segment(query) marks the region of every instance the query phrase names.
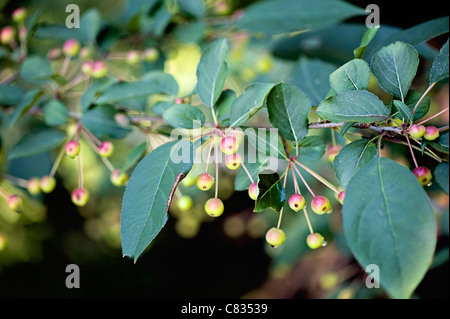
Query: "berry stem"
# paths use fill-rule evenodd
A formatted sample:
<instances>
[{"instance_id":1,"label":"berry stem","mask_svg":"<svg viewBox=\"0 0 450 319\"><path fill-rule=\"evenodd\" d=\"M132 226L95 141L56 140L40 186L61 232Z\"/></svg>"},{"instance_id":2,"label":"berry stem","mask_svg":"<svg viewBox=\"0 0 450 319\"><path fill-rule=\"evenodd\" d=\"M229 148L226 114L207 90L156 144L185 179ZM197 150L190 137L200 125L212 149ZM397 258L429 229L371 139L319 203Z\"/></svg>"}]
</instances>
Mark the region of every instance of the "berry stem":
<instances>
[{"instance_id":1,"label":"berry stem","mask_svg":"<svg viewBox=\"0 0 450 319\"><path fill-rule=\"evenodd\" d=\"M27 188L28 184L28 181L22 178L17 177L2 173L0 173L0 178L3 178L20 187Z\"/></svg>"},{"instance_id":2,"label":"berry stem","mask_svg":"<svg viewBox=\"0 0 450 319\"><path fill-rule=\"evenodd\" d=\"M284 173L283 188L285 188L286 187L287 177L288 172L291 164L289 161L286 169ZM281 228L280 227L283 214L283 208L285 207L282 207L279 214L279 218L277 224L277 229Z\"/></svg>"},{"instance_id":3,"label":"berry stem","mask_svg":"<svg viewBox=\"0 0 450 319\"><path fill-rule=\"evenodd\" d=\"M291 168L291 171L294 183L294 189L296 194L300 194L300 189L298 185L297 180L295 176L295 173L293 168Z\"/></svg>"},{"instance_id":4,"label":"berry stem","mask_svg":"<svg viewBox=\"0 0 450 319\"><path fill-rule=\"evenodd\" d=\"M305 180L300 172L294 164L293 166L292 166L300 177L303 183L306 187L310 193L313 197L316 197L314 193Z\"/></svg>"},{"instance_id":5,"label":"berry stem","mask_svg":"<svg viewBox=\"0 0 450 319\"><path fill-rule=\"evenodd\" d=\"M101 141L94 135L88 130L83 127L81 127L81 131L84 137L89 141L93 141L97 146L101 144Z\"/></svg>"},{"instance_id":6,"label":"berry stem","mask_svg":"<svg viewBox=\"0 0 450 319\"><path fill-rule=\"evenodd\" d=\"M313 227L312 229L312 224L311 224L307 211L305 206L303 209L303 210L308 226L311 234L315 233L314 232Z\"/></svg>"},{"instance_id":7,"label":"berry stem","mask_svg":"<svg viewBox=\"0 0 450 319\"><path fill-rule=\"evenodd\" d=\"M446 108L437 113L426 119L421 121L422 122L420 122L416 124L420 125L440 115L448 111L449 109L449 107L446 107Z\"/></svg>"},{"instance_id":8,"label":"berry stem","mask_svg":"<svg viewBox=\"0 0 450 319\"><path fill-rule=\"evenodd\" d=\"M324 178L315 172L299 162L295 160L294 161L294 162L304 169L314 177L326 186L332 190L336 193L339 194L340 192L337 188Z\"/></svg>"},{"instance_id":9,"label":"berry stem","mask_svg":"<svg viewBox=\"0 0 450 319\"><path fill-rule=\"evenodd\" d=\"M49 174L50 177L54 177L59 166L65 153L65 149L63 145L55 161Z\"/></svg>"},{"instance_id":10,"label":"berry stem","mask_svg":"<svg viewBox=\"0 0 450 319\"><path fill-rule=\"evenodd\" d=\"M10 196L6 190L4 190L0 185L0 195L6 199L7 201Z\"/></svg>"},{"instance_id":11,"label":"berry stem","mask_svg":"<svg viewBox=\"0 0 450 319\"><path fill-rule=\"evenodd\" d=\"M241 164L243 168L247 174L252 184L254 183L254 181L251 175L245 165L243 161L242 162Z\"/></svg>"},{"instance_id":12,"label":"berry stem","mask_svg":"<svg viewBox=\"0 0 450 319\"><path fill-rule=\"evenodd\" d=\"M84 130L83 129L82 133L88 143L94 151L98 151L98 147L94 144L93 140L86 134ZM102 156L100 156L101 159L105 165L109 170L111 172L115 171L115 168L109 160L109 159Z\"/></svg>"},{"instance_id":13,"label":"berry stem","mask_svg":"<svg viewBox=\"0 0 450 319\"><path fill-rule=\"evenodd\" d=\"M83 187L83 179L82 162L82 153L81 150L77 157L78 163L78 188L82 189Z\"/></svg>"},{"instance_id":14,"label":"berry stem","mask_svg":"<svg viewBox=\"0 0 450 319\"><path fill-rule=\"evenodd\" d=\"M214 136L210 138L210 144L207 158L205 171L208 172L208 168L210 160L212 149L212 147L214 143ZM215 150L216 152L216 149Z\"/></svg>"},{"instance_id":15,"label":"berry stem","mask_svg":"<svg viewBox=\"0 0 450 319\"><path fill-rule=\"evenodd\" d=\"M69 56L65 56L64 60L63 61L60 73L63 77L64 76L66 72L68 67L71 60L71 57Z\"/></svg>"},{"instance_id":16,"label":"berry stem","mask_svg":"<svg viewBox=\"0 0 450 319\"><path fill-rule=\"evenodd\" d=\"M218 146L216 142L215 145L215 150L214 148L215 156L215 168L216 172L215 189L215 198L218 198L218 193L219 179L219 175L218 152ZM212 140L211 144L213 142Z\"/></svg>"},{"instance_id":17,"label":"berry stem","mask_svg":"<svg viewBox=\"0 0 450 319\"><path fill-rule=\"evenodd\" d=\"M413 150L409 139L407 134L405 134L406 139L409 147L410 151L415 167L417 168L418 166Z\"/></svg>"}]
</instances>

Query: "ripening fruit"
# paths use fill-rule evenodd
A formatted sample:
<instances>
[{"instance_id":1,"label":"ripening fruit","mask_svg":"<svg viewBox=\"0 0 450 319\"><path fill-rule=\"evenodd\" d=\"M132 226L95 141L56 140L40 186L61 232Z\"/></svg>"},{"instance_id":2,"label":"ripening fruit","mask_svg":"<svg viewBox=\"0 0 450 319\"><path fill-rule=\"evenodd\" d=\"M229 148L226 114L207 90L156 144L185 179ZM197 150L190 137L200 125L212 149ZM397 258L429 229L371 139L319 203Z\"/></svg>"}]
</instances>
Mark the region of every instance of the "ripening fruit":
<instances>
[{"instance_id":1,"label":"ripening fruit","mask_svg":"<svg viewBox=\"0 0 450 319\"><path fill-rule=\"evenodd\" d=\"M20 8L15 9L12 14L12 18L14 22L23 22L25 20L26 16L26 9L22 7L18 7Z\"/></svg>"},{"instance_id":2,"label":"ripening fruit","mask_svg":"<svg viewBox=\"0 0 450 319\"><path fill-rule=\"evenodd\" d=\"M8 207L12 210L16 212L17 212L21 209L22 205L22 200L19 195L15 194L9 196L7 200Z\"/></svg>"},{"instance_id":3,"label":"ripening fruit","mask_svg":"<svg viewBox=\"0 0 450 319\"><path fill-rule=\"evenodd\" d=\"M126 173L119 170L115 170L111 172L110 179L111 183L116 186L122 186L128 183L128 176Z\"/></svg>"},{"instance_id":4,"label":"ripening fruit","mask_svg":"<svg viewBox=\"0 0 450 319\"><path fill-rule=\"evenodd\" d=\"M39 186L40 184L40 189L45 193L50 193L55 189L56 185L56 181L54 177L50 176L44 176L40 179Z\"/></svg>"},{"instance_id":5,"label":"ripening fruit","mask_svg":"<svg viewBox=\"0 0 450 319\"><path fill-rule=\"evenodd\" d=\"M191 209L193 205L193 201L191 197L187 195L184 195L177 199L176 205L178 209L185 212Z\"/></svg>"},{"instance_id":6,"label":"ripening fruit","mask_svg":"<svg viewBox=\"0 0 450 319\"><path fill-rule=\"evenodd\" d=\"M388 123L390 126L397 127L401 127L403 123L403 121L401 119L397 118L391 118Z\"/></svg>"},{"instance_id":7,"label":"ripening fruit","mask_svg":"<svg viewBox=\"0 0 450 319\"><path fill-rule=\"evenodd\" d=\"M155 48L149 48L144 51L143 56L145 60L146 61L151 63L157 61L159 58L159 53L157 49Z\"/></svg>"},{"instance_id":8,"label":"ripening fruit","mask_svg":"<svg viewBox=\"0 0 450 319\"><path fill-rule=\"evenodd\" d=\"M190 187L194 185L196 181L196 179L194 175L193 174L189 174L184 178L182 179L181 184L186 187Z\"/></svg>"},{"instance_id":9,"label":"ripening fruit","mask_svg":"<svg viewBox=\"0 0 450 319\"><path fill-rule=\"evenodd\" d=\"M335 158L339 153L342 148L342 146L340 145L336 145L334 146L332 145L328 148L327 153L327 158L332 164Z\"/></svg>"},{"instance_id":10,"label":"ripening fruit","mask_svg":"<svg viewBox=\"0 0 450 319\"><path fill-rule=\"evenodd\" d=\"M96 61L92 63L92 65L91 76L94 78L100 78L104 77L107 73L107 68L106 64L102 61Z\"/></svg>"},{"instance_id":11,"label":"ripening fruit","mask_svg":"<svg viewBox=\"0 0 450 319\"><path fill-rule=\"evenodd\" d=\"M236 153L239 147L239 145L235 137L233 136L227 136L221 140L220 147L222 152L227 155L231 155Z\"/></svg>"},{"instance_id":12,"label":"ripening fruit","mask_svg":"<svg viewBox=\"0 0 450 319\"><path fill-rule=\"evenodd\" d=\"M71 195L72 202L76 205L81 207L86 205L89 199L89 193L86 189L82 188L78 188L74 190Z\"/></svg>"},{"instance_id":13,"label":"ripening fruit","mask_svg":"<svg viewBox=\"0 0 450 319\"><path fill-rule=\"evenodd\" d=\"M98 147L98 154L103 157L107 158L111 156L113 154L114 150L114 146L111 142L107 141L105 141L101 143L100 144Z\"/></svg>"},{"instance_id":14,"label":"ripening fruit","mask_svg":"<svg viewBox=\"0 0 450 319\"><path fill-rule=\"evenodd\" d=\"M324 196L318 195L319 196L315 196L311 203L311 207L313 211L317 214L321 215L329 212L331 208L331 205L328 199Z\"/></svg>"},{"instance_id":15,"label":"ripening fruit","mask_svg":"<svg viewBox=\"0 0 450 319\"><path fill-rule=\"evenodd\" d=\"M80 150L80 145L78 141L73 140L68 142L67 142L65 146L65 154L70 157L73 158L74 158L79 154Z\"/></svg>"},{"instance_id":16,"label":"ripening fruit","mask_svg":"<svg viewBox=\"0 0 450 319\"><path fill-rule=\"evenodd\" d=\"M258 182L257 184L256 182L251 184L248 190L249 197L254 200L256 200L259 192L258 186Z\"/></svg>"},{"instance_id":17,"label":"ripening fruit","mask_svg":"<svg viewBox=\"0 0 450 319\"><path fill-rule=\"evenodd\" d=\"M198 175L196 180L196 184L199 189L205 191L211 189L215 181L213 177L207 172L205 172Z\"/></svg>"},{"instance_id":18,"label":"ripening fruit","mask_svg":"<svg viewBox=\"0 0 450 319\"><path fill-rule=\"evenodd\" d=\"M92 73L92 62L88 61L84 61L81 66L81 72L86 75L91 75Z\"/></svg>"},{"instance_id":19,"label":"ripening fruit","mask_svg":"<svg viewBox=\"0 0 450 319\"><path fill-rule=\"evenodd\" d=\"M5 26L0 32L0 42L3 44L8 44L14 40L15 34L15 30L10 26Z\"/></svg>"},{"instance_id":20,"label":"ripening fruit","mask_svg":"<svg viewBox=\"0 0 450 319\"><path fill-rule=\"evenodd\" d=\"M30 194L35 195L39 194L41 191L40 186L40 182L38 178L32 178L28 181L27 185L27 189Z\"/></svg>"},{"instance_id":21,"label":"ripening fruit","mask_svg":"<svg viewBox=\"0 0 450 319\"><path fill-rule=\"evenodd\" d=\"M425 129L424 138L427 140L432 141L438 138L439 136L439 130L434 126L427 126Z\"/></svg>"},{"instance_id":22,"label":"ripening fruit","mask_svg":"<svg viewBox=\"0 0 450 319\"><path fill-rule=\"evenodd\" d=\"M341 205L343 205L345 196L345 191L346 190L342 191L338 194L337 198Z\"/></svg>"},{"instance_id":23,"label":"ripening fruit","mask_svg":"<svg viewBox=\"0 0 450 319\"><path fill-rule=\"evenodd\" d=\"M205 204L205 211L209 216L214 217L219 217L224 211L224 206L222 201L218 198L210 198Z\"/></svg>"},{"instance_id":24,"label":"ripening fruit","mask_svg":"<svg viewBox=\"0 0 450 319\"><path fill-rule=\"evenodd\" d=\"M241 166L242 160L241 156L237 153L234 154L225 156L225 165L231 170L236 170Z\"/></svg>"},{"instance_id":25,"label":"ripening fruit","mask_svg":"<svg viewBox=\"0 0 450 319\"><path fill-rule=\"evenodd\" d=\"M424 186L428 185L431 182L432 176L431 172L428 168L421 166L417 167L411 172L414 174L421 185Z\"/></svg>"},{"instance_id":26,"label":"ripening fruit","mask_svg":"<svg viewBox=\"0 0 450 319\"><path fill-rule=\"evenodd\" d=\"M127 53L126 62L130 65L137 65L140 61L140 56L138 52L133 50Z\"/></svg>"},{"instance_id":27,"label":"ripening fruit","mask_svg":"<svg viewBox=\"0 0 450 319\"><path fill-rule=\"evenodd\" d=\"M282 245L286 238L284 231L278 228L274 227L268 230L265 237L268 244L269 243L272 247L276 247Z\"/></svg>"},{"instance_id":28,"label":"ripening fruit","mask_svg":"<svg viewBox=\"0 0 450 319\"><path fill-rule=\"evenodd\" d=\"M288 203L289 203L290 208L296 212L297 212L305 207L306 203L305 198L300 194L292 194L294 195L290 196Z\"/></svg>"},{"instance_id":29,"label":"ripening fruit","mask_svg":"<svg viewBox=\"0 0 450 319\"><path fill-rule=\"evenodd\" d=\"M307 240L306 240L308 247L312 249L316 249L324 245L324 237L319 233L312 233L307 236Z\"/></svg>"},{"instance_id":30,"label":"ripening fruit","mask_svg":"<svg viewBox=\"0 0 450 319\"><path fill-rule=\"evenodd\" d=\"M424 135L426 130L424 126L422 125L416 124L412 124L408 131L410 136L413 138L418 139L422 138Z\"/></svg>"},{"instance_id":31,"label":"ripening fruit","mask_svg":"<svg viewBox=\"0 0 450 319\"><path fill-rule=\"evenodd\" d=\"M75 39L69 39L65 41L65 42L62 49L64 54L67 56L72 57L78 54L79 51L81 46L79 41Z\"/></svg>"}]
</instances>

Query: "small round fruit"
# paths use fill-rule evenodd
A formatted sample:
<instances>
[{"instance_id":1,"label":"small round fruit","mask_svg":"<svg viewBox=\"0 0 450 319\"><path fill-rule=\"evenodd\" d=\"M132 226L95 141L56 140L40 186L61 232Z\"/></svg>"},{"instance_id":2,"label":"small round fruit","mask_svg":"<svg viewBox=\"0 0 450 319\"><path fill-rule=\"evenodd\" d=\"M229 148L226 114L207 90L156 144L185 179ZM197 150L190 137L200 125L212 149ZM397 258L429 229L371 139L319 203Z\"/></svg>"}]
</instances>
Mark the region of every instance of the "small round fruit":
<instances>
[{"instance_id":1,"label":"small round fruit","mask_svg":"<svg viewBox=\"0 0 450 319\"><path fill-rule=\"evenodd\" d=\"M202 173L197 176L196 183L197 186L200 190L207 191L212 188L213 185L215 181L214 180L214 179L209 173L205 172L203 173Z\"/></svg>"},{"instance_id":2,"label":"small round fruit","mask_svg":"<svg viewBox=\"0 0 450 319\"><path fill-rule=\"evenodd\" d=\"M38 178L32 178L28 181L27 185L27 189L30 194L35 195L39 194L41 191L40 186L40 182Z\"/></svg>"},{"instance_id":3,"label":"small round fruit","mask_svg":"<svg viewBox=\"0 0 450 319\"><path fill-rule=\"evenodd\" d=\"M225 164L229 170L236 170L241 166L242 160L241 156L237 153L234 154L225 156Z\"/></svg>"},{"instance_id":4,"label":"small round fruit","mask_svg":"<svg viewBox=\"0 0 450 319\"><path fill-rule=\"evenodd\" d=\"M292 194L294 195L290 196L288 203L289 203L290 208L296 212L297 212L305 207L306 203L305 198L300 194Z\"/></svg>"},{"instance_id":5,"label":"small round fruit","mask_svg":"<svg viewBox=\"0 0 450 319\"><path fill-rule=\"evenodd\" d=\"M67 142L65 146L65 154L70 157L73 158L74 158L79 155L80 149L80 143L77 141L73 140L68 142Z\"/></svg>"},{"instance_id":6,"label":"small round fruit","mask_svg":"<svg viewBox=\"0 0 450 319\"><path fill-rule=\"evenodd\" d=\"M87 75L91 75L92 73L92 62L88 61L84 61L81 66L81 70L83 74Z\"/></svg>"},{"instance_id":7,"label":"small round fruit","mask_svg":"<svg viewBox=\"0 0 450 319\"><path fill-rule=\"evenodd\" d=\"M205 202L205 211L209 216L214 217L219 217L224 211L224 206L222 201L218 198L212 198Z\"/></svg>"},{"instance_id":8,"label":"small round fruit","mask_svg":"<svg viewBox=\"0 0 450 319\"><path fill-rule=\"evenodd\" d=\"M439 136L439 130L434 126L427 126L425 129L424 138L427 140L432 141L438 138Z\"/></svg>"},{"instance_id":9,"label":"small round fruit","mask_svg":"<svg viewBox=\"0 0 450 319\"><path fill-rule=\"evenodd\" d=\"M274 227L270 229L269 229L265 236L267 243L269 243L272 247L276 247L282 245L286 238L284 231L278 228Z\"/></svg>"},{"instance_id":10,"label":"small round fruit","mask_svg":"<svg viewBox=\"0 0 450 319\"><path fill-rule=\"evenodd\" d=\"M411 172L414 174L421 185L424 186L428 185L431 181L432 179L432 175L431 171L428 168L421 166L417 167Z\"/></svg>"},{"instance_id":11,"label":"small round fruit","mask_svg":"<svg viewBox=\"0 0 450 319\"><path fill-rule=\"evenodd\" d=\"M72 202L76 205L81 207L86 205L89 199L89 193L86 189L82 188L78 188L74 190L71 195Z\"/></svg>"},{"instance_id":12,"label":"small round fruit","mask_svg":"<svg viewBox=\"0 0 450 319\"><path fill-rule=\"evenodd\" d=\"M3 44L8 44L13 41L16 34L15 30L10 26L6 26L0 30L0 42Z\"/></svg>"},{"instance_id":13,"label":"small round fruit","mask_svg":"<svg viewBox=\"0 0 450 319\"><path fill-rule=\"evenodd\" d=\"M22 22L25 20L27 13L25 8L24 7L20 7L16 9L15 9L12 14L12 18L14 22Z\"/></svg>"},{"instance_id":14,"label":"small round fruit","mask_svg":"<svg viewBox=\"0 0 450 319\"><path fill-rule=\"evenodd\" d=\"M227 136L221 140L220 147L222 152L227 155L231 155L236 153L239 147L239 145L235 137L233 136Z\"/></svg>"},{"instance_id":15,"label":"small round fruit","mask_svg":"<svg viewBox=\"0 0 450 319\"><path fill-rule=\"evenodd\" d=\"M101 78L107 75L107 68L106 64L102 61L96 61L92 63L92 65L91 76L94 78Z\"/></svg>"},{"instance_id":16,"label":"small round fruit","mask_svg":"<svg viewBox=\"0 0 450 319\"><path fill-rule=\"evenodd\" d=\"M258 185L259 184L255 182L250 185L248 191L249 196L252 200L256 200L259 192Z\"/></svg>"},{"instance_id":17,"label":"small round fruit","mask_svg":"<svg viewBox=\"0 0 450 319\"><path fill-rule=\"evenodd\" d=\"M114 151L114 144L108 141L105 141L101 143L100 144L98 147L98 152L100 156L107 158L111 156L112 155Z\"/></svg>"},{"instance_id":18,"label":"small round fruit","mask_svg":"<svg viewBox=\"0 0 450 319\"><path fill-rule=\"evenodd\" d=\"M140 56L138 52L133 50L127 53L126 62L130 65L137 65L140 61Z\"/></svg>"},{"instance_id":19,"label":"small round fruit","mask_svg":"<svg viewBox=\"0 0 450 319\"><path fill-rule=\"evenodd\" d=\"M126 173L119 170L113 170L110 176L110 180L113 185L118 186L122 186L128 183L128 176Z\"/></svg>"},{"instance_id":20,"label":"small round fruit","mask_svg":"<svg viewBox=\"0 0 450 319\"><path fill-rule=\"evenodd\" d=\"M311 203L311 207L313 211L317 214L321 215L329 212L331 208L331 205L329 200L325 196L317 195L319 196L315 196Z\"/></svg>"},{"instance_id":21,"label":"small round fruit","mask_svg":"<svg viewBox=\"0 0 450 319\"><path fill-rule=\"evenodd\" d=\"M19 195L15 194L9 196L7 200L8 207L12 210L16 212L17 212L21 209L22 205L22 200Z\"/></svg>"},{"instance_id":22,"label":"small round fruit","mask_svg":"<svg viewBox=\"0 0 450 319\"><path fill-rule=\"evenodd\" d=\"M80 43L78 40L74 39L69 39L65 41L65 42L62 49L64 54L67 56L72 57L78 54L78 53L80 49Z\"/></svg>"},{"instance_id":23,"label":"small round fruit","mask_svg":"<svg viewBox=\"0 0 450 319\"><path fill-rule=\"evenodd\" d=\"M307 236L307 240L306 240L308 247L312 249L316 249L324 245L324 237L319 233L312 233Z\"/></svg>"},{"instance_id":24,"label":"small round fruit","mask_svg":"<svg viewBox=\"0 0 450 319\"><path fill-rule=\"evenodd\" d=\"M426 129L425 126L417 124L413 124L408 130L409 134L412 138L419 139L423 137L425 133Z\"/></svg>"},{"instance_id":25,"label":"small round fruit","mask_svg":"<svg viewBox=\"0 0 450 319\"><path fill-rule=\"evenodd\" d=\"M193 205L193 201L191 197L187 195L184 195L177 199L176 205L178 209L185 212L191 209Z\"/></svg>"},{"instance_id":26,"label":"small round fruit","mask_svg":"<svg viewBox=\"0 0 450 319\"><path fill-rule=\"evenodd\" d=\"M155 48L149 48L145 50L143 56L146 61L151 63L157 61L159 58L159 51Z\"/></svg>"},{"instance_id":27,"label":"small round fruit","mask_svg":"<svg viewBox=\"0 0 450 319\"><path fill-rule=\"evenodd\" d=\"M190 187L194 185L196 181L196 179L194 175L193 174L189 174L184 178L182 179L181 184L186 187Z\"/></svg>"},{"instance_id":28,"label":"small round fruit","mask_svg":"<svg viewBox=\"0 0 450 319\"><path fill-rule=\"evenodd\" d=\"M345 192L346 194L345 190L343 191L342 191L338 194L337 198L341 205L343 205L345 196Z\"/></svg>"},{"instance_id":29,"label":"small round fruit","mask_svg":"<svg viewBox=\"0 0 450 319\"><path fill-rule=\"evenodd\" d=\"M48 176L43 176L40 180L39 185L40 183L40 189L45 193L50 193L55 189L56 185L56 181L54 177Z\"/></svg>"},{"instance_id":30,"label":"small round fruit","mask_svg":"<svg viewBox=\"0 0 450 319\"><path fill-rule=\"evenodd\" d=\"M335 158L339 153L342 148L342 146L338 145L333 146L332 144L328 149L327 152L327 159L329 160L332 164Z\"/></svg>"}]
</instances>

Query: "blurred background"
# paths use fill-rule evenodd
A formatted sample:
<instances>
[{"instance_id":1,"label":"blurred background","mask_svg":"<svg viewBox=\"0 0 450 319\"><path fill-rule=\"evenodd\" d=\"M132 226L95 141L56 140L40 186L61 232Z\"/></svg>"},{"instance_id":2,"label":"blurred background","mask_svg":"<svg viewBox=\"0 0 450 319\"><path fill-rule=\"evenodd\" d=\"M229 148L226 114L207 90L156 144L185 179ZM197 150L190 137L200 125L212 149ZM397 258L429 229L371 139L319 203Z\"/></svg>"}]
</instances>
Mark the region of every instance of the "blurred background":
<instances>
[{"instance_id":1,"label":"blurred background","mask_svg":"<svg viewBox=\"0 0 450 319\"><path fill-rule=\"evenodd\" d=\"M283 219L288 239L285 245L276 249L269 247L264 240L265 232L276 224L278 217L272 210L253 214L253 202L245 191L233 191L234 173L222 168L219 196L224 199L225 213L218 219L209 218L203 211L204 202L209 196L192 187L181 185L170 211L170 220L135 265L131 259L121 257L120 234L120 218L121 200L124 188L111 185L107 168L94 152L83 152L85 182L92 191L91 200L84 208L73 206L69 192L77 182L76 163L65 157L56 175L57 183L55 191L45 195L31 196L24 190L3 181L4 189L15 190L26 198L26 211L21 216L10 211L0 201L0 298L308 298L387 298L382 289L366 289L364 272L350 254L342 234L340 207L333 194L312 179L307 179L314 189L333 198L334 213L325 219L311 215L313 226L325 235L329 245L316 251L309 250L304 241L309 231L302 215L288 214ZM230 57L230 80L226 85L237 92L252 81L279 81L287 78L299 59L319 57L321 62L336 67L352 58L353 51L359 44L364 27L365 16L344 21L358 28L333 34L332 28L321 32L338 40L328 46L320 47L313 52L289 46L289 42L276 43L263 38L253 38L242 32L233 36ZM208 27L218 24L235 12L256 1L220 0L206 0L207 27L188 37L182 33L183 21L166 25L167 38L164 34L157 43L165 48L163 57L147 69L160 69L172 74L178 82L181 96L190 92L196 84L193 78L200 55L199 43L211 31ZM106 19L120 26L130 7L127 1L57 0L15 1L0 1L0 26L8 24L13 10L20 6L25 6L30 14L41 9L39 21L51 24L64 24L67 16L66 5L72 3L79 5L81 13L94 8ZM432 266L413 297L421 298L449 298L448 277L448 197L434 184L428 189L439 220L438 252ZM404 1L379 2L382 25L405 28L443 16L442 2L427 1L419 9ZM1 172L24 179L48 174L57 155L57 151L1 163ZM40 120L31 117L19 123L11 133L5 134L4 115L0 114L2 141L5 148L12 145ZM120 165L126 152L144 139L134 131L125 138L115 141L116 151L110 162ZM432 93L430 114L448 106L448 83L442 83ZM34 53L46 56L50 50L63 44L60 39L32 39L29 46ZM108 65L112 71L128 79L138 78L144 71L119 60ZM324 155L320 160L312 160L306 164L336 184L334 170ZM80 289L68 289L65 285L67 264L77 264L80 269ZM118 44L113 45L104 40L104 46L125 53L136 45L126 41L127 32L133 35L137 32L130 21L127 27ZM410 166L404 147L386 147L385 153ZM194 205L187 212L179 209L176 200L182 195L190 195ZM415 88L421 91L427 83L420 83L427 65L424 61ZM428 43L438 49L448 39L446 34ZM448 113L434 121L436 125L448 124ZM266 115L262 112L253 122L268 124ZM330 131L312 132L330 142ZM348 1L363 8L375 1ZM115 30L111 28L102 30L101 36L105 39ZM213 31L227 37L229 30L218 28ZM0 68L8 68L8 64L0 58ZM432 167L436 165L425 157L424 163ZM346 142L336 133L338 145ZM151 142L155 146L162 141L155 137ZM82 145L83 149L89 150L88 145Z\"/></svg>"}]
</instances>

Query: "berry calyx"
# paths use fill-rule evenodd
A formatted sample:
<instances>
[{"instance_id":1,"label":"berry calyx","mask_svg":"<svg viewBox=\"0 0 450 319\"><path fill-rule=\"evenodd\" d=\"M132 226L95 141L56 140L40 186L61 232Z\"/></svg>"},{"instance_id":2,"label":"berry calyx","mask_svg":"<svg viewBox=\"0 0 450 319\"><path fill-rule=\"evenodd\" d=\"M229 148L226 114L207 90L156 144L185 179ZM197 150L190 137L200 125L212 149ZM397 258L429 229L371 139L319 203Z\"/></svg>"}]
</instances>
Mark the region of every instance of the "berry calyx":
<instances>
[{"instance_id":1,"label":"berry calyx","mask_svg":"<svg viewBox=\"0 0 450 319\"><path fill-rule=\"evenodd\" d=\"M86 189L82 188L78 188L74 190L71 195L71 199L74 204L81 207L86 205L89 199L89 193Z\"/></svg>"},{"instance_id":2,"label":"berry calyx","mask_svg":"<svg viewBox=\"0 0 450 319\"><path fill-rule=\"evenodd\" d=\"M231 155L236 153L239 147L239 145L235 137L233 136L228 136L224 138L223 138L220 143L220 148L223 153L227 155Z\"/></svg>"},{"instance_id":3,"label":"berry calyx","mask_svg":"<svg viewBox=\"0 0 450 319\"><path fill-rule=\"evenodd\" d=\"M73 140L68 142L67 142L65 146L65 154L70 157L73 158L74 158L79 155L80 149L80 143L77 141Z\"/></svg>"},{"instance_id":4,"label":"berry calyx","mask_svg":"<svg viewBox=\"0 0 450 319\"><path fill-rule=\"evenodd\" d=\"M327 158L329 162L333 163L333 162L335 158L339 153L342 148L342 146L338 145L333 145L329 147L327 151Z\"/></svg>"},{"instance_id":5,"label":"berry calyx","mask_svg":"<svg viewBox=\"0 0 450 319\"><path fill-rule=\"evenodd\" d=\"M317 214L321 215L329 212L331 208L331 205L329 200L325 196L317 195L319 196L315 196L311 203L311 207L313 211Z\"/></svg>"},{"instance_id":6,"label":"berry calyx","mask_svg":"<svg viewBox=\"0 0 450 319\"><path fill-rule=\"evenodd\" d=\"M290 208L296 212L297 212L302 209L306 206L306 201L304 197L300 194L293 194L289 199L288 201Z\"/></svg>"},{"instance_id":7,"label":"berry calyx","mask_svg":"<svg viewBox=\"0 0 450 319\"><path fill-rule=\"evenodd\" d=\"M417 124L413 124L408 130L409 134L412 138L419 139L423 137L425 133L426 129L425 126Z\"/></svg>"},{"instance_id":8,"label":"berry calyx","mask_svg":"<svg viewBox=\"0 0 450 319\"><path fill-rule=\"evenodd\" d=\"M39 183L40 189L45 193L50 193L55 189L56 185L56 181L54 177L50 176L44 176L40 179Z\"/></svg>"},{"instance_id":9,"label":"berry calyx","mask_svg":"<svg viewBox=\"0 0 450 319\"><path fill-rule=\"evenodd\" d=\"M40 186L40 182L38 178L32 178L28 181L27 185L27 189L30 194L35 195L39 194L41 191Z\"/></svg>"},{"instance_id":10,"label":"berry calyx","mask_svg":"<svg viewBox=\"0 0 450 319\"><path fill-rule=\"evenodd\" d=\"M69 39L65 41L65 42L62 49L64 54L67 56L72 57L78 54L78 53L80 49L80 44L78 40L74 39Z\"/></svg>"},{"instance_id":11,"label":"berry calyx","mask_svg":"<svg viewBox=\"0 0 450 319\"><path fill-rule=\"evenodd\" d=\"M110 179L111 183L116 186L122 186L128 183L128 176L126 173L119 170L115 170L111 172Z\"/></svg>"},{"instance_id":12,"label":"berry calyx","mask_svg":"<svg viewBox=\"0 0 450 319\"><path fill-rule=\"evenodd\" d=\"M414 174L421 185L424 186L428 185L431 181L432 180L432 176L431 172L428 168L421 166L417 167L411 172Z\"/></svg>"},{"instance_id":13,"label":"berry calyx","mask_svg":"<svg viewBox=\"0 0 450 319\"><path fill-rule=\"evenodd\" d=\"M100 78L104 77L107 73L107 68L106 64L102 61L96 61L92 63L92 65L91 76L94 78Z\"/></svg>"},{"instance_id":14,"label":"berry calyx","mask_svg":"<svg viewBox=\"0 0 450 319\"><path fill-rule=\"evenodd\" d=\"M15 194L9 196L7 200L8 207L12 210L16 212L17 212L21 209L22 205L22 200L19 195Z\"/></svg>"},{"instance_id":15,"label":"berry calyx","mask_svg":"<svg viewBox=\"0 0 450 319\"><path fill-rule=\"evenodd\" d=\"M213 177L208 172L204 172L197 176L196 183L197 187L201 190L203 191L207 191L212 188L213 185L215 181Z\"/></svg>"},{"instance_id":16,"label":"berry calyx","mask_svg":"<svg viewBox=\"0 0 450 319\"><path fill-rule=\"evenodd\" d=\"M183 195L177 200L176 205L178 209L184 212L185 212L191 209L193 205L193 201L191 197L187 195Z\"/></svg>"},{"instance_id":17,"label":"berry calyx","mask_svg":"<svg viewBox=\"0 0 450 319\"><path fill-rule=\"evenodd\" d=\"M224 205L222 201L218 198L212 198L205 202L205 211L209 216L214 217L219 217L224 211Z\"/></svg>"},{"instance_id":18,"label":"berry calyx","mask_svg":"<svg viewBox=\"0 0 450 319\"><path fill-rule=\"evenodd\" d=\"M114 146L111 142L107 141L105 141L101 143L100 144L98 147L98 154L103 157L107 158L111 156L113 154L114 150Z\"/></svg>"},{"instance_id":19,"label":"berry calyx","mask_svg":"<svg viewBox=\"0 0 450 319\"><path fill-rule=\"evenodd\" d=\"M267 242L268 243L273 247L277 247L284 243L284 242L286 238L284 231L278 228L274 227L267 231L265 238Z\"/></svg>"},{"instance_id":20,"label":"berry calyx","mask_svg":"<svg viewBox=\"0 0 450 319\"><path fill-rule=\"evenodd\" d=\"M307 236L307 240L306 240L308 247L312 249L316 249L324 245L324 237L319 233L312 233Z\"/></svg>"},{"instance_id":21,"label":"berry calyx","mask_svg":"<svg viewBox=\"0 0 450 319\"><path fill-rule=\"evenodd\" d=\"M425 129L424 138L427 140L432 141L438 138L439 136L439 130L434 126L427 126Z\"/></svg>"},{"instance_id":22,"label":"berry calyx","mask_svg":"<svg viewBox=\"0 0 450 319\"><path fill-rule=\"evenodd\" d=\"M234 154L225 156L225 164L229 170L236 170L241 166L242 160L241 156L237 153Z\"/></svg>"},{"instance_id":23,"label":"berry calyx","mask_svg":"<svg viewBox=\"0 0 450 319\"><path fill-rule=\"evenodd\" d=\"M252 200L256 200L259 192L258 183L255 182L250 185L248 191L249 196Z\"/></svg>"}]
</instances>

